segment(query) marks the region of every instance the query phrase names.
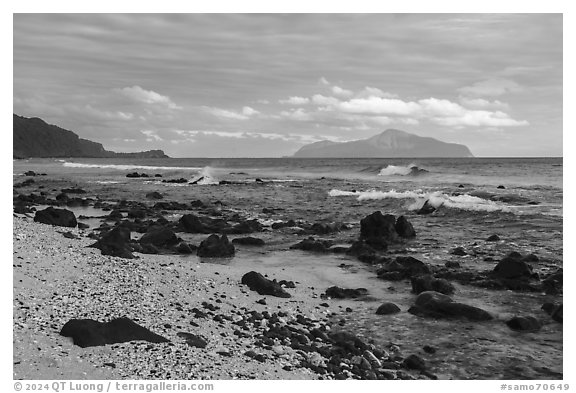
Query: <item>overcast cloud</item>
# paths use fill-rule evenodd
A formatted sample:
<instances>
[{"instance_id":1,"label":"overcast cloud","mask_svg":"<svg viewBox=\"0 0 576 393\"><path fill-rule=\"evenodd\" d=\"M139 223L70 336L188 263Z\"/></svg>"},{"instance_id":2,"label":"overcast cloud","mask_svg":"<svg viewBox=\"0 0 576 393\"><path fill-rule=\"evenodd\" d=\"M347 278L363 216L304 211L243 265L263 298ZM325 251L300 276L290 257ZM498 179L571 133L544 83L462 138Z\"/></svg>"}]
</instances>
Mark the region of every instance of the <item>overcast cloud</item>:
<instances>
[{"instance_id":1,"label":"overcast cloud","mask_svg":"<svg viewBox=\"0 0 576 393\"><path fill-rule=\"evenodd\" d=\"M103 143L107 149L118 151L161 149L173 157L246 157L290 155L304 144L324 139L343 141L369 137L391 127L447 141L466 144L476 156L562 156L562 16L558 14L309 14L288 15L272 14L139 14L15 14L14 19L14 114L39 118L74 131L82 137Z\"/></svg>"}]
</instances>

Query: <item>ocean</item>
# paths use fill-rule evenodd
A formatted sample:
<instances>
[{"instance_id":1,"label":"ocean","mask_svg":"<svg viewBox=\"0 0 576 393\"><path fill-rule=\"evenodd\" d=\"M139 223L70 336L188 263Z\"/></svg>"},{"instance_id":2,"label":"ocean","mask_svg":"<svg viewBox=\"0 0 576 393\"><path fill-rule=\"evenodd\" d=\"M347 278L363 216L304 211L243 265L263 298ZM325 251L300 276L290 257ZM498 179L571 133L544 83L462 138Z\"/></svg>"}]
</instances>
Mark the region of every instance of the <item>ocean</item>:
<instances>
[{"instance_id":1,"label":"ocean","mask_svg":"<svg viewBox=\"0 0 576 393\"><path fill-rule=\"evenodd\" d=\"M210 159L206 158L140 159L100 159L69 158L14 160L14 183L22 181L24 172L31 170L48 175L38 178L46 192L57 193L60 188L73 186L82 188L99 201L114 204L121 200L152 204L144 195L153 191L162 192L166 201L190 202L200 200L219 217L231 215L258 220L266 229L254 235L266 239L266 246L258 250L241 248L234 257L220 260L202 260L194 255L182 257L183 264L211 263L232 264L251 270L267 269L298 278L305 284L305 277L313 277L327 287L334 285L351 288L366 287L375 301L393 301L405 312L413 300L409 282L389 282L376 278L374 267L342 254L317 254L289 248L303 238L297 229L272 230L271 223L293 220L297 223L334 222L347 224L350 230L324 236L337 244L349 245L358 237L360 220L375 211L407 217L416 229L416 239L390 251L391 256L408 254L440 269L448 261L458 261L466 271L481 272L493 269L498 260L511 251L538 256L533 268L544 276L563 266L563 158L361 159ZM478 323L423 319L406 312L383 318L374 314L376 302L343 300L337 308L349 307L355 311L337 321L375 342L389 347L398 344L405 350L420 354L425 344L439 349L432 370L441 378L490 379L558 378L562 371L562 325L547 324L543 331L529 336L512 334L502 321L514 315L539 313L543 302L553 300L543 294L479 288L454 282L456 289L455 299L488 310L500 321L487 327ZM70 207L79 216L99 216L93 207ZM185 240L196 245L206 236L178 233ZM421 215L416 213L426 202L437 209L433 214ZM176 222L183 212L165 212L164 218ZM451 251L459 246L465 250L465 256L455 256ZM502 239L497 242L485 242L494 233ZM146 177L126 177L131 172L146 173ZM91 226L100 224L97 218L85 219ZM184 183L165 182L177 178L187 179Z\"/></svg>"}]
</instances>

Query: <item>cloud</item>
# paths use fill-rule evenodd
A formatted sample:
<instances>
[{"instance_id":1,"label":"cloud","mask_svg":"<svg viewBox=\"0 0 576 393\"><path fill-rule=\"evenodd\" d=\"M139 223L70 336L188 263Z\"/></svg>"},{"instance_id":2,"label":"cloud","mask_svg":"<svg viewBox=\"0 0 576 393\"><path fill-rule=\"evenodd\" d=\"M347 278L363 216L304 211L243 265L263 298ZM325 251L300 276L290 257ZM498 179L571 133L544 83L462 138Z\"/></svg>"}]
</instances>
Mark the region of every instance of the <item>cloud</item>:
<instances>
[{"instance_id":1,"label":"cloud","mask_svg":"<svg viewBox=\"0 0 576 393\"><path fill-rule=\"evenodd\" d=\"M332 89L332 93L338 96L343 97L349 97L353 95L353 92L350 90L345 89L338 86L332 86L331 91Z\"/></svg>"},{"instance_id":2,"label":"cloud","mask_svg":"<svg viewBox=\"0 0 576 393\"><path fill-rule=\"evenodd\" d=\"M150 90L146 90L139 86L133 85L135 86L116 89L116 91L134 101L149 104L154 104L163 105L171 109L183 109L177 105L167 96L162 95L154 91Z\"/></svg>"},{"instance_id":3,"label":"cloud","mask_svg":"<svg viewBox=\"0 0 576 393\"><path fill-rule=\"evenodd\" d=\"M279 100L279 103L283 104L294 105L304 105L309 103L310 99L306 97L294 96L292 96L285 100Z\"/></svg>"},{"instance_id":4,"label":"cloud","mask_svg":"<svg viewBox=\"0 0 576 393\"><path fill-rule=\"evenodd\" d=\"M338 108L344 112L362 114L375 114L379 115L383 114L400 115L411 115L417 112L420 108L418 104L414 102L405 102L401 100L376 97L371 97L367 98L356 98L338 104Z\"/></svg>"},{"instance_id":5,"label":"cloud","mask_svg":"<svg viewBox=\"0 0 576 393\"><path fill-rule=\"evenodd\" d=\"M322 77L319 79L319 83L322 85L330 85L330 83L326 78Z\"/></svg>"},{"instance_id":6,"label":"cloud","mask_svg":"<svg viewBox=\"0 0 576 393\"><path fill-rule=\"evenodd\" d=\"M459 116L451 117L439 117L431 119L434 123L445 126L456 127L470 126L479 127L510 127L525 126L529 125L529 122L524 120L520 121L511 118L506 114L500 111L494 112L476 110L474 111L467 111Z\"/></svg>"},{"instance_id":7,"label":"cloud","mask_svg":"<svg viewBox=\"0 0 576 393\"><path fill-rule=\"evenodd\" d=\"M312 102L317 105L324 105L331 106L336 105L341 102L338 98L332 97L328 97L320 94L316 94L312 96Z\"/></svg>"},{"instance_id":8,"label":"cloud","mask_svg":"<svg viewBox=\"0 0 576 393\"><path fill-rule=\"evenodd\" d=\"M152 142L163 141L163 137L162 139L155 131L149 130L141 130L140 132L146 136L147 137L146 140L148 142Z\"/></svg>"},{"instance_id":9,"label":"cloud","mask_svg":"<svg viewBox=\"0 0 576 393\"><path fill-rule=\"evenodd\" d=\"M466 95L477 96L500 96L509 93L513 93L522 91L522 87L517 83L508 79L489 79L483 81L477 82L469 86L462 87L458 89L459 92Z\"/></svg>"},{"instance_id":10,"label":"cloud","mask_svg":"<svg viewBox=\"0 0 576 393\"><path fill-rule=\"evenodd\" d=\"M396 98L399 96L396 94L385 92L378 88L373 87L369 87L367 86L355 95L358 98L379 97L384 98Z\"/></svg>"},{"instance_id":11,"label":"cloud","mask_svg":"<svg viewBox=\"0 0 576 393\"><path fill-rule=\"evenodd\" d=\"M299 108L294 110L288 111L284 111L280 112L280 115L285 118L292 120L301 121L309 121L313 120L313 118L311 114L305 111L301 108Z\"/></svg>"},{"instance_id":12,"label":"cloud","mask_svg":"<svg viewBox=\"0 0 576 393\"><path fill-rule=\"evenodd\" d=\"M249 117L252 116L259 114L260 114L260 112L248 106L244 106L242 109L242 114Z\"/></svg>"},{"instance_id":13,"label":"cloud","mask_svg":"<svg viewBox=\"0 0 576 393\"><path fill-rule=\"evenodd\" d=\"M509 104L505 103L498 100L491 101L481 98L476 98L460 97L459 100L461 104L467 107L476 108L489 109L487 108L496 109L509 109Z\"/></svg>"}]
</instances>

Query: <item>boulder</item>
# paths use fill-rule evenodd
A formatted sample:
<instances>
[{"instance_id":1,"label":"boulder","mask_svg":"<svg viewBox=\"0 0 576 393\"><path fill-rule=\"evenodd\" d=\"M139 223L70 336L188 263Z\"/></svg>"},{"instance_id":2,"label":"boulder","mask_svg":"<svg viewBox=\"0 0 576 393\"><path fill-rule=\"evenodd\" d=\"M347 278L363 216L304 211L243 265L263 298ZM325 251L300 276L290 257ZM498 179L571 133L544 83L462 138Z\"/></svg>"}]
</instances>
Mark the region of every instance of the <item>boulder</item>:
<instances>
[{"instance_id":1,"label":"boulder","mask_svg":"<svg viewBox=\"0 0 576 393\"><path fill-rule=\"evenodd\" d=\"M256 232L260 232L262 229L262 225L256 220L246 220L228 228L223 228L223 232L229 234L246 234Z\"/></svg>"},{"instance_id":2,"label":"boulder","mask_svg":"<svg viewBox=\"0 0 576 393\"><path fill-rule=\"evenodd\" d=\"M395 227L396 221L395 217L392 215L384 215L379 211L377 211L360 220L360 239L365 240L366 243L376 249L386 249L388 244L398 242L399 237Z\"/></svg>"},{"instance_id":3,"label":"boulder","mask_svg":"<svg viewBox=\"0 0 576 393\"><path fill-rule=\"evenodd\" d=\"M431 275L422 275L422 276L411 277L412 293L419 294L428 291L433 291L448 295L453 294L455 290L454 286L448 281L444 279L440 278L435 278Z\"/></svg>"},{"instance_id":4,"label":"boulder","mask_svg":"<svg viewBox=\"0 0 576 393\"><path fill-rule=\"evenodd\" d=\"M552 303L547 303L543 304L542 309L543 310L555 320L556 322L563 323L563 304L556 305Z\"/></svg>"},{"instance_id":5,"label":"boulder","mask_svg":"<svg viewBox=\"0 0 576 393\"><path fill-rule=\"evenodd\" d=\"M428 200L426 200L422 207L416 212L416 214L423 215L425 215L433 213L437 209L433 206L432 206Z\"/></svg>"},{"instance_id":6,"label":"boulder","mask_svg":"<svg viewBox=\"0 0 576 393\"><path fill-rule=\"evenodd\" d=\"M444 319L459 319L463 318L473 321L486 321L494 318L489 313L479 308L461 303L454 302L451 298L446 295L436 292L428 291L422 293L416 298L415 305L410 308L408 312L417 316Z\"/></svg>"},{"instance_id":7,"label":"boulder","mask_svg":"<svg viewBox=\"0 0 576 393\"><path fill-rule=\"evenodd\" d=\"M201 221L199 217L193 214L185 214L180 218L179 222L185 231L189 233L209 233L213 231L209 228L207 228L205 224Z\"/></svg>"},{"instance_id":8,"label":"boulder","mask_svg":"<svg viewBox=\"0 0 576 393\"><path fill-rule=\"evenodd\" d=\"M146 198L149 199L163 199L163 195L160 193L156 191L152 192L150 192L146 194Z\"/></svg>"},{"instance_id":9,"label":"boulder","mask_svg":"<svg viewBox=\"0 0 576 393\"><path fill-rule=\"evenodd\" d=\"M235 249L234 245L230 243L226 235L225 234L220 237L215 234L213 234L201 242L199 248L198 246L197 255L200 257L232 257L235 253Z\"/></svg>"},{"instance_id":10,"label":"boulder","mask_svg":"<svg viewBox=\"0 0 576 393\"><path fill-rule=\"evenodd\" d=\"M364 288L351 289L347 288L342 288L334 286L327 289L325 293L326 296L335 299L357 298L366 296L368 294L368 290Z\"/></svg>"},{"instance_id":11,"label":"boulder","mask_svg":"<svg viewBox=\"0 0 576 393\"><path fill-rule=\"evenodd\" d=\"M166 227L158 226L153 226L148 229L148 231L140 238L139 242L142 244L151 244L158 247L168 247L177 244L180 240L172 230Z\"/></svg>"},{"instance_id":12,"label":"boulder","mask_svg":"<svg viewBox=\"0 0 576 393\"><path fill-rule=\"evenodd\" d=\"M350 248L346 252L346 254L358 257L359 260L370 263L376 260L376 250L365 242L364 240L359 240L354 242Z\"/></svg>"},{"instance_id":13,"label":"boulder","mask_svg":"<svg viewBox=\"0 0 576 393\"><path fill-rule=\"evenodd\" d=\"M193 252L196 248L195 246L193 247L186 242L183 241L179 243L176 249L177 252L183 254L192 254Z\"/></svg>"},{"instance_id":14,"label":"boulder","mask_svg":"<svg viewBox=\"0 0 576 393\"><path fill-rule=\"evenodd\" d=\"M77 221L75 216L73 212L66 209L60 209L51 207L47 207L46 209L35 212L34 221L42 223L56 226L71 227L77 227Z\"/></svg>"},{"instance_id":15,"label":"boulder","mask_svg":"<svg viewBox=\"0 0 576 393\"><path fill-rule=\"evenodd\" d=\"M259 238L252 237L248 236L250 237L245 237L233 239L232 242L234 244L246 245L251 246L264 246L265 244L264 240L263 240Z\"/></svg>"},{"instance_id":16,"label":"boulder","mask_svg":"<svg viewBox=\"0 0 576 393\"><path fill-rule=\"evenodd\" d=\"M500 239L500 237L498 235L494 234L490 236L485 240L488 242L492 242L499 241Z\"/></svg>"},{"instance_id":17,"label":"boulder","mask_svg":"<svg viewBox=\"0 0 576 393\"><path fill-rule=\"evenodd\" d=\"M376 311L377 316L378 315L385 315L394 314L400 312L401 310L397 305L391 302L386 302L381 305L380 305Z\"/></svg>"},{"instance_id":18,"label":"boulder","mask_svg":"<svg viewBox=\"0 0 576 393\"><path fill-rule=\"evenodd\" d=\"M396 281L419 275L431 273L429 267L421 261L409 256L398 256L395 261L388 262L381 268L377 270L378 277L383 279Z\"/></svg>"},{"instance_id":19,"label":"boulder","mask_svg":"<svg viewBox=\"0 0 576 393\"><path fill-rule=\"evenodd\" d=\"M395 225L395 229L397 233L400 237L407 238L411 238L416 236L416 233L412 225L405 217L406 216L399 216L396 221Z\"/></svg>"},{"instance_id":20,"label":"boulder","mask_svg":"<svg viewBox=\"0 0 576 393\"><path fill-rule=\"evenodd\" d=\"M291 246L290 245L290 249L297 249L306 251L319 252L327 252L332 245L331 241L315 240L312 236L298 243Z\"/></svg>"},{"instance_id":21,"label":"boulder","mask_svg":"<svg viewBox=\"0 0 576 393\"><path fill-rule=\"evenodd\" d=\"M461 266L459 262L455 261L448 261L444 263L447 268L460 268Z\"/></svg>"},{"instance_id":22,"label":"boulder","mask_svg":"<svg viewBox=\"0 0 576 393\"><path fill-rule=\"evenodd\" d=\"M67 322L60 331L60 335L72 338L75 345L82 347L101 346L105 345L139 340L157 343L168 342L169 340L139 325L128 318L127 317L117 318L105 323L96 321L91 319L73 319Z\"/></svg>"},{"instance_id":23,"label":"boulder","mask_svg":"<svg viewBox=\"0 0 576 393\"><path fill-rule=\"evenodd\" d=\"M256 292L261 295L270 295L283 298L288 298L292 296L285 291L279 283L274 280L273 281L266 278L261 274L254 271L245 274L241 279L241 283L248 286L252 290Z\"/></svg>"},{"instance_id":24,"label":"boulder","mask_svg":"<svg viewBox=\"0 0 576 393\"><path fill-rule=\"evenodd\" d=\"M458 256L463 256L467 255L466 251L461 247L456 247L450 251L450 254Z\"/></svg>"},{"instance_id":25,"label":"boulder","mask_svg":"<svg viewBox=\"0 0 576 393\"><path fill-rule=\"evenodd\" d=\"M516 252L512 252L501 260L494 269L492 273L495 276L499 278L510 279L527 278L531 278L533 274L531 266L522 260L522 256Z\"/></svg>"},{"instance_id":26,"label":"boulder","mask_svg":"<svg viewBox=\"0 0 576 393\"><path fill-rule=\"evenodd\" d=\"M310 232L311 232L318 235L325 235L334 233L339 232L342 227L339 225L335 223L314 223L310 228Z\"/></svg>"},{"instance_id":27,"label":"boulder","mask_svg":"<svg viewBox=\"0 0 576 393\"><path fill-rule=\"evenodd\" d=\"M134 258L130 244L131 238L131 231L127 228L118 226L107 232L95 243L89 246L100 249L103 255L110 255L129 259Z\"/></svg>"},{"instance_id":28,"label":"boulder","mask_svg":"<svg viewBox=\"0 0 576 393\"><path fill-rule=\"evenodd\" d=\"M541 329L542 325L539 320L532 316L516 316L507 321L506 320L506 324L510 329L518 331L529 331L533 332Z\"/></svg>"},{"instance_id":29,"label":"boulder","mask_svg":"<svg viewBox=\"0 0 576 393\"><path fill-rule=\"evenodd\" d=\"M561 268L555 272L546 277L542 282L542 286L546 294L552 295L556 295L560 294L563 290L563 269Z\"/></svg>"}]
</instances>

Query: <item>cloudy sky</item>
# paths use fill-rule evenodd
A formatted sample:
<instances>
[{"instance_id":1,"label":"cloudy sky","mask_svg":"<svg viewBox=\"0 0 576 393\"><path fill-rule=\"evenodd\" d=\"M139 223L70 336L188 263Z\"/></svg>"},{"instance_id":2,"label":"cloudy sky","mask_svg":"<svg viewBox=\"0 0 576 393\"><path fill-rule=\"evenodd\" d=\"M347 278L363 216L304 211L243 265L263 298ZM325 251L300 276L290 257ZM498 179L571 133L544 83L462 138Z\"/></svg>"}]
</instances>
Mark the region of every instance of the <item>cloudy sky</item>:
<instances>
[{"instance_id":1,"label":"cloudy sky","mask_svg":"<svg viewBox=\"0 0 576 393\"><path fill-rule=\"evenodd\" d=\"M391 128L467 145L476 156L562 156L562 15L554 14L132 14L14 14L14 113L28 117L38 117L102 144L111 151L162 149L172 157L271 157L289 155L305 144L324 139L342 141L366 138Z\"/></svg>"}]
</instances>

